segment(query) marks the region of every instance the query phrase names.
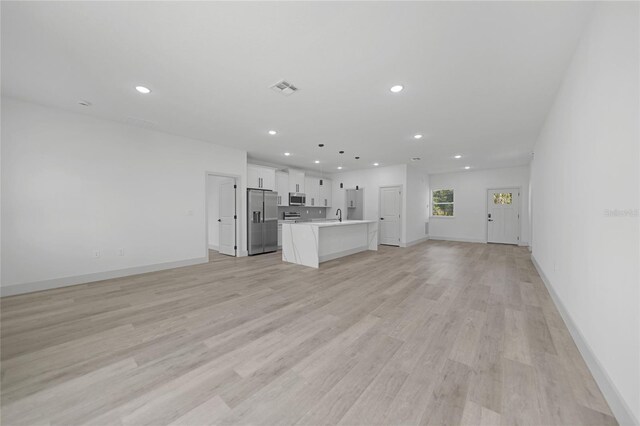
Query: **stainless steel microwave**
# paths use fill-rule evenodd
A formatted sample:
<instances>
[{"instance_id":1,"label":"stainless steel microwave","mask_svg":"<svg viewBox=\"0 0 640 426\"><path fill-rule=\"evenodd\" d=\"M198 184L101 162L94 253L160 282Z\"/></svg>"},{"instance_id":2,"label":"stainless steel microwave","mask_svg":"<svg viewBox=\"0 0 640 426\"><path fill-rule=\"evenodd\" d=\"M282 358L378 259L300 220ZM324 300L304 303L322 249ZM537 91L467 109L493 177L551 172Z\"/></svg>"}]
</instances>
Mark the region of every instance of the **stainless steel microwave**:
<instances>
[{"instance_id":1,"label":"stainless steel microwave","mask_svg":"<svg viewBox=\"0 0 640 426\"><path fill-rule=\"evenodd\" d=\"M305 206L306 199L306 195L303 193L295 193L291 192L293 193L289 193L289 205L292 206Z\"/></svg>"}]
</instances>

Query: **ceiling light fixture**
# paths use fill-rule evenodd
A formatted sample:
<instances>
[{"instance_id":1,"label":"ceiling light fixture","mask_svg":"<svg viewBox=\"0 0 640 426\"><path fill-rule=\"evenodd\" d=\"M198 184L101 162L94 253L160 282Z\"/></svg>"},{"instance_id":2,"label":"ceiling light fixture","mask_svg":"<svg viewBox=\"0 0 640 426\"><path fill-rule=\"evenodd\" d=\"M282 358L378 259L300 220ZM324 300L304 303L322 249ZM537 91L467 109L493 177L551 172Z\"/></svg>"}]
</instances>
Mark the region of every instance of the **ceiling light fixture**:
<instances>
[{"instance_id":1,"label":"ceiling light fixture","mask_svg":"<svg viewBox=\"0 0 640 426\"><path fill-rule=\"evenodd\" d=\"M274 130L270 130L267 132L271 135L276 135L277 133L278 132Z\"/></svg>"},{"instance_id":2,"label":"ceiling light fixture","mask_svg":"<svg viewBox=\"0 0 640 426\"><path fill-rule=\"evenodd\" d=\"M289 152L285 152L284 155L286 156L290 156L290 153Z\"/></svg>"},{"instance_id":3,"label":"ceiling light fixture","mask_svg":"<svg viewBox=\"0 0 640 426\"><path fill-rule=\"evenodd\" d=\"M457 154L459 155L455 155L454 157L455 159L459 159L463 156L461 155Z\"/></svg>"},{"instance_id":4,"label":"ceiling light fixture","mask_svg":"<svg viewBox=\"0 0 640 426\"><path fill-rule=\"evenodd\" d=\"M88 107L92 105L91 102L84 100L80 100L79 102L78 100L78 104L82 106Z\"/></svg>"},{"instance_id":5,"label":"ceiling light fixture","mask_svg":"<svg viewBox=\"0 0 640 426\"><path fill-rule=\"evenodd\" d=\"M395 85L390 88L390 92L397 93L403 90L404 87L401 85Z\"/></svg>"},{"instance_id":6,"label":"ceiling light fixture","mask_svg":"<svg viewBox=\"0 0 640 426\"><path fill-rule=\"evenodd\" d=\"M337 168L338 170L342 170L343 167L342 166L338 166Z\"/></svg>"},{"instance_id":7,"label":"ceiling light fixture","mask_svg":"<svg viewBox=\"0 0 640 426\"><path fill-rule=\"evenodd\" d=\"M418 139L420 139L424 136L421 134L417 134L413 136L415 137L413 138Z\"/></svg>"},{"instance_id":8,"label":"ceiling light fixture","mask_svg":"<svg viewBox=\"0 0 640 426\"><path fill-rule=\"evenodd\" d=\"M151 93L151 90L148 88L144 86L136 86L135 88L138 92L143 94L147 94Z\"/></svg>"},{"instance_id":9,"label":"ceiling light fixture","mask_svg":"<svg viewBox=\"0 0 640 426\"><path fill-rule=\"evenodd\" d=\"M419 161L422 159L419 157L414 157L410 159L413 161Z\"/></svg>"},{"instance_id":10,"label":"ceiling light fixture","mask_svg":"<svg viewBox=\"0 0 640 426\"><path fill-rule=\"evenodd\" d=\"M472 167L468 166L465 166L464 169L466 170L468 170Z\"/></svg>"},{"instance_id":11,"label":"ceiling light fixture","mask_svg":"<svg viewBox=\"0 0 640 426\"><path fill-rule=\"evenodd\" d=\"M315 160L315 164L319 164L321 162L319 160Z\"/></svg>"},{"instance_id":12,"label":"ceiling light fixture","mask_svg":"<svg viewBox=\"0 0 640 426\"><path fill-rule=\"evenodd\" d=\"M373 163L373 166L379 166L379 163L375 162L377 163Z\"/></svg>"}]
</instances>

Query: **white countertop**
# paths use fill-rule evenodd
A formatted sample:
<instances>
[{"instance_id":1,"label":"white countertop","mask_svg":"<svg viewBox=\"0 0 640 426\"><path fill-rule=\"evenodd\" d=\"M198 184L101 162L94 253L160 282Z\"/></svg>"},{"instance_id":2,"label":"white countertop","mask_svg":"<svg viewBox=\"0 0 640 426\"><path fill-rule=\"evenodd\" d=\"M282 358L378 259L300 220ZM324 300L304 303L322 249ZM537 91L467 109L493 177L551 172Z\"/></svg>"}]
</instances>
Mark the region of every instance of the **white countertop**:
<instances>
[{"instance_id":1,"label":"white countertop","mask_svg":"<svg viewBox=\"0 0 640 426\"><path fill-rule=\"evenodd\" d=\"M372 223L378 222L374 220L344 220L341 222L337 221L315 222L307 222L287 223L288 225L297 226L301 225L319 227L325 227L346 226L363 224Z\"/></svg>"}]
</instances>

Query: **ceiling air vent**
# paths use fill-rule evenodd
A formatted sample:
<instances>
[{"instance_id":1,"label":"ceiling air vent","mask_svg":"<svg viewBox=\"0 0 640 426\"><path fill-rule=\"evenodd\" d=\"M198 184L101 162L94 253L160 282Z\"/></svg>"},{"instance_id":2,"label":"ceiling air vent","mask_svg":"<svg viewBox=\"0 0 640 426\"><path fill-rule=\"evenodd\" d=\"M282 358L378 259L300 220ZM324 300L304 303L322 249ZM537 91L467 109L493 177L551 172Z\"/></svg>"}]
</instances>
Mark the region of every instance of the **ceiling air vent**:
<instances>
[{"instance_id":1,"label":"ceiling air vent","mask_svg":"<svg viewBox=\"0 0 640 426\"><path fill-rule=\"evenodd\" d=\"M271 89L282 94L286 96L288 96L294 93L298 90L298 88L292 84L284 80L281 80L281 81L271 86Z\"/></svg>"}]
</instances>

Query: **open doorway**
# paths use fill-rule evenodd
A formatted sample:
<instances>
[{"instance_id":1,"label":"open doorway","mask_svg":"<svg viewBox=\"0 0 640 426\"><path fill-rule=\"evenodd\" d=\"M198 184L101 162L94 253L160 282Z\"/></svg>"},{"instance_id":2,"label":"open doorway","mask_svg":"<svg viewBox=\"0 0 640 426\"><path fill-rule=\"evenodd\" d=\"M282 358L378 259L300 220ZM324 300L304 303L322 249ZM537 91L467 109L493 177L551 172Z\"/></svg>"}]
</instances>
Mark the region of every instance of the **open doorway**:
<instances>
[{"instance_id":1,"label":"open doorway","mask_svg":"<svg viewBox=\"0 0 640 426\"><path fill-rule=\"evenodd\" d=\"M217 256L223 255L230 256L237 256L237 183L235 178L227 176L211 174L207 174L206 179L207 225L207 244L210 261Z\"/></svg>"}]
</instances>

